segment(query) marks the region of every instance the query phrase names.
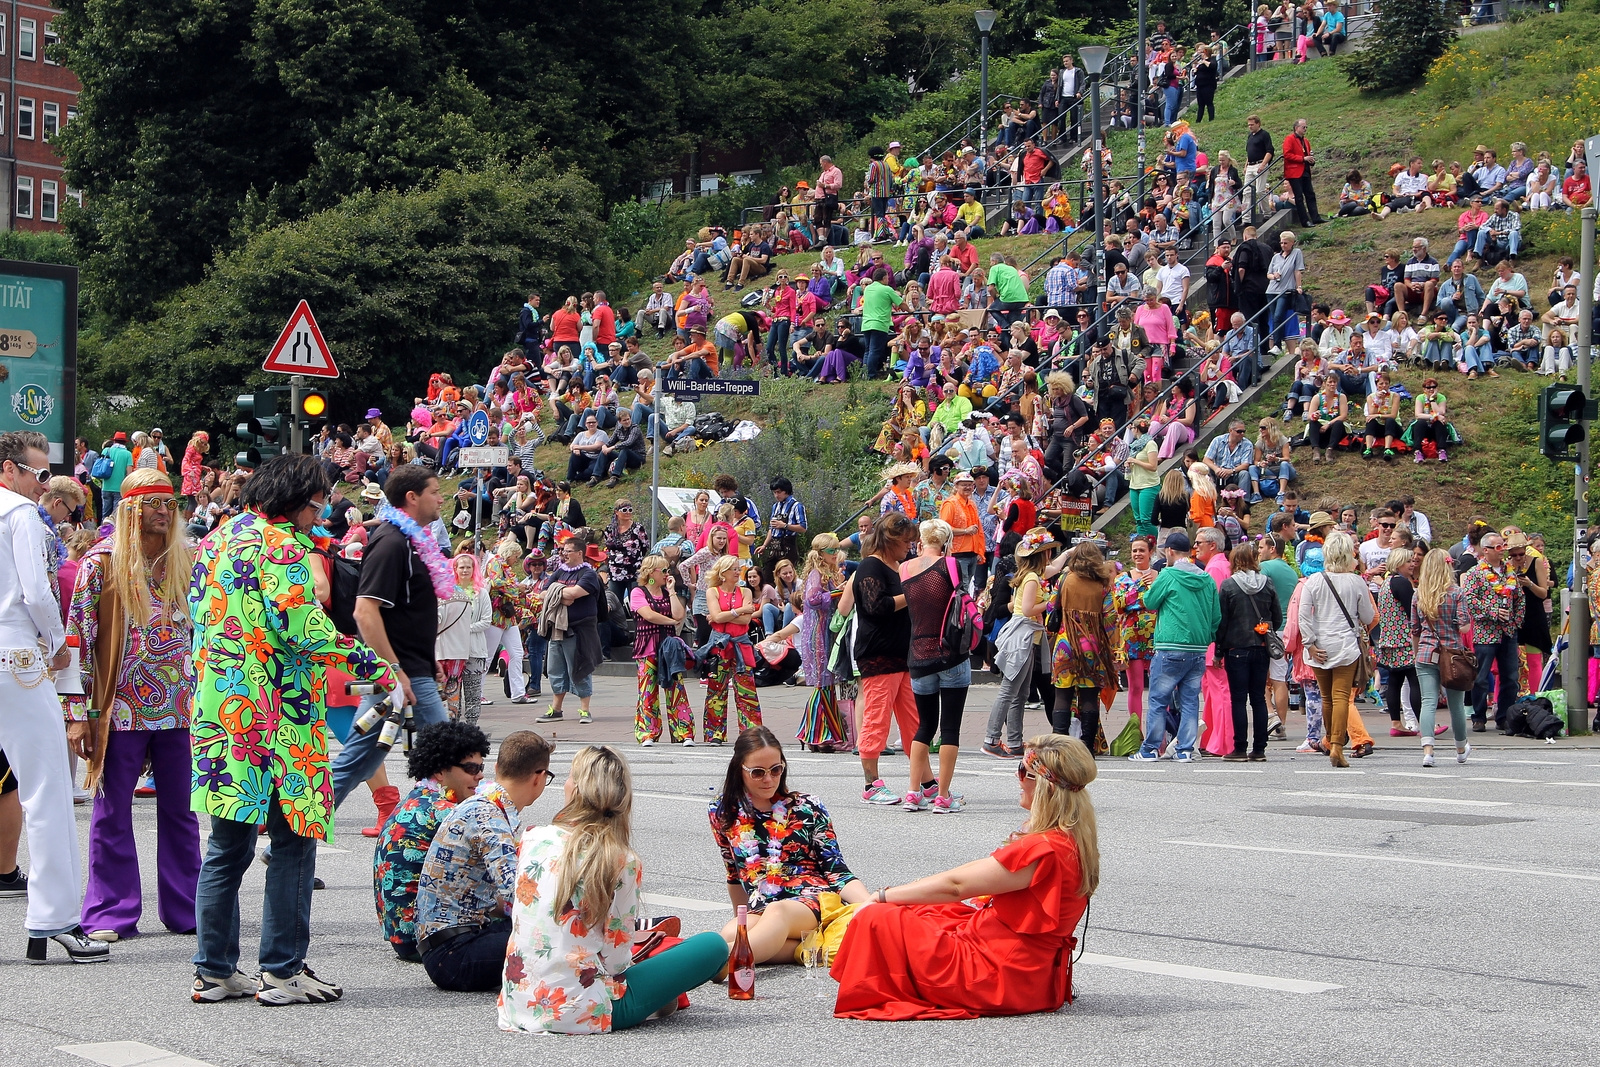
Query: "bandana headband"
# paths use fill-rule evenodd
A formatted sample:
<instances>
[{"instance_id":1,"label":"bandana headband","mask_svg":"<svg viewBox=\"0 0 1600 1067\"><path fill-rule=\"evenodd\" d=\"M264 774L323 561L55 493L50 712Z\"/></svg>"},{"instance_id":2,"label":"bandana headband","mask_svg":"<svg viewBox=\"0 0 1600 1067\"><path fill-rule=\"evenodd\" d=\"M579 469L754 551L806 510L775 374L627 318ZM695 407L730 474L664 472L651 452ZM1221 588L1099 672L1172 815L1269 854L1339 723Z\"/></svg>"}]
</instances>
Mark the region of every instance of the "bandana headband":
<instances>
[{"instance_id":1,"label":"bandana headband","mask_svg":"<svg viewBox=\"0 0 1600 1067\"><path fill-rule=\"evenodd\" d=\"M144 496L155 495L173 496L174 492L170 485L149 485L134 488L127 490L120 495L123 500Z\"/></svg>"},{"instance_id":2,"label":"bandana headband","mask_svg":"<svg viewBox=\"0 0 1600 1067\"><path fill-rule=\"evenodd\" d=\"M1082 786L1069 784L1059 777L1038 759L1036 751L1030 750L1025 757L1023 763L1024 768L1033 776L1044 779L1057 788L1072 792L1081 791Z\"/></svg>"}]
</instances>

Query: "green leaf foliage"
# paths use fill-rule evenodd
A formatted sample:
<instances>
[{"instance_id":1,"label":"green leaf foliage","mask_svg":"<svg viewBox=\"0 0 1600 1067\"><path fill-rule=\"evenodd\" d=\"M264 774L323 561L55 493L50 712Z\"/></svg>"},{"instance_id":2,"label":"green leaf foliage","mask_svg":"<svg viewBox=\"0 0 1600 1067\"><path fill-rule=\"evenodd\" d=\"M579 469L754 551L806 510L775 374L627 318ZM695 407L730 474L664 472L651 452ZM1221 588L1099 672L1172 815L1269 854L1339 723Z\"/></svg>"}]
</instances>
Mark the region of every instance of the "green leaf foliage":
<instances>
[{"instance_id":1,"label":"green leaf foliage","mask_svg":"<svg viewBox=\"0 0 1600 1067\"><path fill-rule=\"evenodd\" d=\"M1384 4L1371 30L1354 52L1337 59L1351 85L1365 91L1390 92L1408 89L1423 81L1433 61L1444 54L1457 37L1456 21L1452 9L1436 2Z\"/></svg>"}]
</instances>

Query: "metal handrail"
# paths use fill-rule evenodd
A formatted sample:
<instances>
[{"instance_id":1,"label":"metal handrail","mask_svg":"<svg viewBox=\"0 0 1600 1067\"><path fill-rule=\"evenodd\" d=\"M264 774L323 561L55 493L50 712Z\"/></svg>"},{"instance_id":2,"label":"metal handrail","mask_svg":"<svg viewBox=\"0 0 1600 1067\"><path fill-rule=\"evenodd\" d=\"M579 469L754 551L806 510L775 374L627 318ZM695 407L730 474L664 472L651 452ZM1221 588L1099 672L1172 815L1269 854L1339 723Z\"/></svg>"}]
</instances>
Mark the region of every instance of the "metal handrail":
<instances>
[{"instance_id":1,"label":"metal handrail","mask_svg":"<svg viewBox=\"0 0 1600 1067\"><path fill-rule=\"evenodd\" d=\"M942 135L918 155L919 160L924 160L936 153L942 152L948 144L958 144L961 139L970 136L973 125L979 120L980 105ZM988 99L992 106L995 102L1018 101L1027 98L1009 94L992 94ZM987 139L987 130L980 131L978 148L982 151Z\"/></svg>"}]
</instances>

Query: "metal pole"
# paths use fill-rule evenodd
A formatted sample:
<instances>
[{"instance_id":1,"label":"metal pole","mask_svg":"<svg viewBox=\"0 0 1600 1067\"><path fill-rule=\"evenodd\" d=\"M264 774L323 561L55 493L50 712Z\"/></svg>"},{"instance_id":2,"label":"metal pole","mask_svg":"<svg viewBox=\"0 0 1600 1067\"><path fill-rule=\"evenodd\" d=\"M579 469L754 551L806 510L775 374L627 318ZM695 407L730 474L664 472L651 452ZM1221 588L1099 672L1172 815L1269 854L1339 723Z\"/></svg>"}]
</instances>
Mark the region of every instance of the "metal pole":
<instances>
[{"instance_id":1,"label":"metal pole","mask_svg":"<svg viewBox=\"0 0 1600 1067\"><path fill-rule=\"evenodd\" d=\"M661 429L660 404L663 384L657 381L653 401L653 432L651 499L650 504L650 537L652 546L658 542L657 524L660 478Z\"/></svg>"},{"instance_id":2,"label":"metal pole","mask_svg":"<svg viewBox=\"0 0 1600 1067\"><path fill-rule=\"evenodd\" d=\"M1146 142L1144 111L1147 89L1146 17L1147 0L1138 0L1136 53L1137 65L1137 91L1135 105L1135 114L1137 134L1137 163L1138 177L1136 205L1142 204L1145 180Z\"/></svg>"},{"instance_id":3,"label":"metal pole","mask_svg":"<svg viewBox=\"0 0 1600 1067\"><path fill-rule=\"evenodd\" d=\"M295 454L304 454L305 445L300 417L303 390L306 384L305 377L293 374L290 379L290 432L289 437L290 451Z\"/></svg>"},{"instance_id":4,"label":"metal pole","mask_svg":"<svg viewBox=\"0 0 1600 1067\"><path fill-rule=\"evenodd\" d=\"M485 476L486 468L477 468L476 483L474 490L474 509L475 513L473 541L473 552L475 556L481 554L482 506L482 492Z\"/></svg>"},{"instance_id":5,"label":"metal pole","mask_svg":"<svg viewBox=\"0 0 1600 1067\"><path fill-rule=\"evenodd\" d=\"M1589 422L1586 411L1583 420L1586 435L1580 444L1575 476L1575 520L1572 591L1569 599L1567 668L1563 676L1568 713L1568 734L1572 736L1589 734L1588 678L1590 617L1583 543L1589 533L1586 494L1590 471ZM1592 204L1582 210L1581 270L1587 272L1580 276L1580 310L1577 334L1577 386L1586 399L1590 396L1592 346L1593 290L1597 209Z\"/></svg>"},{"instance_id":6,"label":"metal pole","mask_svg":"<svg viewBox=\"0 0 1600 1067\"><path fill-rule=\"evenodd\" d=\"M976 146L981 156L987 154L987 141L986 134L987 124L989 43L990 35L989 31L983 31L980 36L980 105L978 119L978 134Z\"/></svg>"},{"instance_id":7,"label":"metal pole","mask_svg":"<svg viewBox=\"0 0 1600 1067\"><path fill-rule=\"evenodd\" d=\"M1094 217L1092 274L1096 309L1098 309L1100 288L1103 277L1103 240L1105 228L1105 204L1102 180L1102 154L1103 132L1100 115L1099 88L1100 74L1091 74L1090 81L1091 103L1091 168L1093 188Z\"/></svg>"}]
</instances>

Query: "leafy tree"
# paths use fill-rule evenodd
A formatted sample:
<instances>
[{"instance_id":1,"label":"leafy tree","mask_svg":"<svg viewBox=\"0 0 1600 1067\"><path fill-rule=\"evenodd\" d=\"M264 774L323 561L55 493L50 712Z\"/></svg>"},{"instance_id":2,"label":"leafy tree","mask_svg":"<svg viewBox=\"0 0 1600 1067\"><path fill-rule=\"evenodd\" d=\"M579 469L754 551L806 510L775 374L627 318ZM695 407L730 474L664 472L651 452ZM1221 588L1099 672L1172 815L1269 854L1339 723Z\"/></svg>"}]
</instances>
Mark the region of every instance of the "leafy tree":
<instances>
[{"instance_id":1,"label":"leafy tree","mask_svg":"<svg viewBox=\"0 0 1600 1067\"><path fill-rule=\"evenodd\" d=\"M309 300L343 374L329 388L334 417L352 418L372 402L396 413L407 410L432 371L443 370L476 381L509 343L518 307L531 284L544 292L548 306L603 279L610 261L594 252L593 236L600 226L598 190L582 176L537 159L514 171L501 164L474 173L446 172L428 189L358 193L332 208L253 233L240 249L219 257L202 280L162 302L154 319L133 325L99 350L95 369L102 392L133 395L141 406L128 414L186 427L224 429L237 387L271 378L258 369L298 299Z\"/></svg>"},{"instance_id":2,"label":"leafy tree","mask_svg":"<svg viewBox=\"0 0 1600 1067\"><path fill-rule=\"evenodd\" d=\"M1410 88L1422 82L1432 62L1445 53L1458 36L1452 9L1435 2L1384 4L1373 26L1357 50L1338 59L1349 83L1356 88L1367 91L1391 92Z\"/></svg>"}]
</instances>

